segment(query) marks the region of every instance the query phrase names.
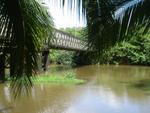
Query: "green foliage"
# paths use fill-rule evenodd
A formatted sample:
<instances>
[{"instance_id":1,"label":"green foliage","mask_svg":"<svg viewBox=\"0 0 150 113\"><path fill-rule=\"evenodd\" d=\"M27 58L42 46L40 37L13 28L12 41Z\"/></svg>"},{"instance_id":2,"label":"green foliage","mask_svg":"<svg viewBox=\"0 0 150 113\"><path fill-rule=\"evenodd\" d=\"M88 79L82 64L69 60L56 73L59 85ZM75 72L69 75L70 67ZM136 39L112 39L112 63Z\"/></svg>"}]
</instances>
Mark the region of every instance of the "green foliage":
<instances>
[{"instance_id":1,"label":"green foliage","mask_svg":"<svg viewBox=\"0 0 150 113\"><path fill-rule=\"evenodd\" d=\"M66 78L71 79L75 79L76 78L75 73L71 72L67 72L64 76Z\"/></svg>"},{"instance_id":2,"label":"green foliage","mask_svg":"<svg viewBox=\"0 0 150 113\"><path fill-rule=\"evenodd\" d=\"M107 55L105 56L107 56L105 60L105 63L116 64L125 64L142 65L150 65L150 35L140 36L139 34L139 36L131 38L129 41L124 41L124 42L117 45L108 52L106 53Z\"/></svg>"},{"instance_id":3,"label":"green foliage","mask_svg":"<svg viewBox=\"0 0 150 113\"><path fill-rule=\"evenodd\" d=\"M53 73L53 75L50 73L44 74L40 74L42 75L37 76L35 82L38 83L53 83L57 84L55 83L60 84L81 84L85 83L85 80L79 79L77 79L75 73L71 72L67 72L69 73L65 73L65 74L61 76L59 75L54 75Z\"/></svg>"},{"instance_id":4,"label":"green foliage","mask_svg":"<svg viewBox=\"0 0 150 113\"><path fill-rule=\"evenodd\" d=\"M71 51L59 50L52 50L49 56L50 61L53 63L62 64L66 65L70 65L74 62L72 62L73 53L75 53Z\"/></svg>"},{"instance_id":5,"label":"green foliage","mask_svg":"<svg viewBox=\"0 0 150 113\"><path fill-rule=\"evenodd\" d=\"M116 7L112 7L113 5L111 0L103 0L99 1L95 0L92 0L88 2L87 11L87 35L90 47L91 46L96 50L97 54L96 56L100 57L101 55L104 51L106 49L112 45L114 45L116 41L117 39L118 41L118 36L117 38L119 25L117 22L113 17L114 9Z\"/></svg>"},{"instance_id":6,"label":"green foliage","mask_svg":"<svg viewBox=\"0 0 150 113\"><path fill-rule=\"evenodd\" d=\"M89 43L90 46L96 50L97 50L95 54L93 54L93 58L96 56L98 60L103 60L103 56L102 56L104 52L114 46L118 43L129 38L131 34L135 36L137 34L135 34L138 29L139 28L143 28L143 33L147 33L150 27L150 19L149 21L150 13L150 1L148 0L140 0L136 1L130 0L119 0L116 2L117 0L92 0L87 2L86 8L87 28L87 35Z\"/></svg>"}]
</instances>

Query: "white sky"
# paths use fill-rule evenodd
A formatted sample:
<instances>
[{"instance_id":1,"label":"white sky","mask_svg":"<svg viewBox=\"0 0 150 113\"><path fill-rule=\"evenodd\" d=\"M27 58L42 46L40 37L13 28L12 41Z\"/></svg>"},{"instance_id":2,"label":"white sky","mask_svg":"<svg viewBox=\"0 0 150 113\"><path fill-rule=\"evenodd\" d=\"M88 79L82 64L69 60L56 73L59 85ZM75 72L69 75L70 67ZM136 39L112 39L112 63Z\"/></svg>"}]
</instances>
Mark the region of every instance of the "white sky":
<instances>
[{"instance_id":1,"label":"white sky","mask_svg":"<svg viewBox=\"0 0 150 113\"><path fill-rule=\"evenodd\" d=\"M52 17L53 17L54 23L57 29L58 28L74 27L82 27L86 25L86 23L83 18L79 19L81 20L79 21L77 13L77 6L76 4L77 0L72 0L76 2L73 4L74 6L74 13L68 13L68 9L67 8L68 2L66 2L64 7L64 11L62 11L60 7L60 2L63 0L40 0L42 1L46 4ZM119 9L115 12L115 16L116 18L121 17L123 17L124 13L123 14L124 10L125 10L130 6L131 6L137 3L138 2L144 1L142 0L134 0L124 5L124 7ZM122 16L117 16L121 14L122 14ZM69 0L64 0L67 1L71 1ZM81 10L80 8L80 12L82 12Z\"/></svg>"},{"instance_id":2,"label":"white sky","mask_svg":"<svg viewBox=\"0 0 150 113\"><path fill-rule=\"evenodd\" d=\"M82 20L81 18L80 22L76 13L78 12L75 10L74 14L68 13L67 9L68 10L66 6L67 6L67 2L64 7L64 11L60 10L59 4L60 0L43 0L46 4L52 17L53 17L54 23L56 27L56 28L60 28L73 27L81 27L85 26L85 22L83 21L81 21ZM76 10L76 5L75 8Z\"/></svg>"}]
</instances>

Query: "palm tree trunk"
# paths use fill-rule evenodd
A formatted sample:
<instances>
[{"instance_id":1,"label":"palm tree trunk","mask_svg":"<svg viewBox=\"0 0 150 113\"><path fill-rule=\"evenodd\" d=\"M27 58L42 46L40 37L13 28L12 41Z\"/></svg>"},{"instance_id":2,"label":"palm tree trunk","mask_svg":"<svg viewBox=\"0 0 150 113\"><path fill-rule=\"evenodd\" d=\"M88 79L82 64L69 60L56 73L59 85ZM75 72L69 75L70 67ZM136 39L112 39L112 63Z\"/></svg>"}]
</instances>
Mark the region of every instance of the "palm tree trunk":
<instances>
[{"instance_id":1,"label":"palm tree trunk","mask_svg":"<svg viewBox=\"0 0 150 113\"><path fill-rule=\"evenodd\" d=\"M0 80L1 82L5 82L5 56L6 55L2 54L0 56Z\"/></svg>"}]
</instances>

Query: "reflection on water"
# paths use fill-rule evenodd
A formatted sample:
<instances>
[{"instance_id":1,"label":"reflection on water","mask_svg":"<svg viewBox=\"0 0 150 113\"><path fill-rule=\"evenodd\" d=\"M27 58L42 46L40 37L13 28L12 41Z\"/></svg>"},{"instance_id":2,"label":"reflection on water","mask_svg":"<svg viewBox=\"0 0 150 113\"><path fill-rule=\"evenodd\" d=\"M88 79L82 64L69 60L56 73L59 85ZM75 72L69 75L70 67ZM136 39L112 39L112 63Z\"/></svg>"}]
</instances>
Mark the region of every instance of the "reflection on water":
<instances>
[{"instance_id":1,"label":"reflection on water","mask_svg":"<svg viewBox=\"0 0 150 113\"><path fill-rule=\"evenodd\" d=\"M78 68L72 69L73 72L75 72L78 78L86 79L88 83L81 85L75 85L77 86L71 85L72 86L64 85L37 85L32 89L32 93L29 97L23 96L19 99L15 101L11 100L9 93L10 93L8 85L0 85L0 113L150 113L150 90L144 90L141 86L145 86L144 81L150 81L150 67L140 67L118 66L85 66ZM50 71L60 73L71 70L71 68L52 67ZM140 87L134 87L134 84L140 83L142 83L138 81L143 81L142 85L140 84Z\"/></svg>"}]
</instances>

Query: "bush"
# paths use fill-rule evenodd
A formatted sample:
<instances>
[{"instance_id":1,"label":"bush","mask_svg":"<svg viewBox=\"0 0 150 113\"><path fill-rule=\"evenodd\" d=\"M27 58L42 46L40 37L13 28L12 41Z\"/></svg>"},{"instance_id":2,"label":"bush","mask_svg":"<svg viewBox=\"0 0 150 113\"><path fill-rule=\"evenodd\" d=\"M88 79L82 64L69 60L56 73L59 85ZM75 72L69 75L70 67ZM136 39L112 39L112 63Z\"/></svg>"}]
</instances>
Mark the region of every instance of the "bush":
<instances>
[{"instance_id":1,"label":"bush","mask_svg":"<svg viewBox=\"0 0 150 113\"><path fill-rule=\"evenodd\" d=\"M106 56L105 63L114 64L125 64L142 65L150 65L150 39L149 35L144 35L146 36L140 37L140 36L132 38L131 40L127 41L125 41L117 45L111 49L106 54L107 58Z\"/></svg>"},{"instance_id":2,"label":"bush","mask_svg":"<svg viewBox=\"0 0 150 113\"><path fill-rule=\"evenodd\" d=\"M74 52L62 50L52 50L50 54L49 58L52 63L62 64L67 65L71 65L72 64L72 60L73 54Z\"/></svg>"}]
</instances>

